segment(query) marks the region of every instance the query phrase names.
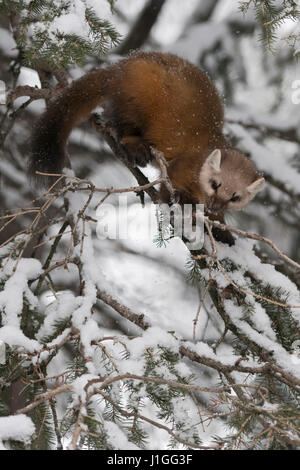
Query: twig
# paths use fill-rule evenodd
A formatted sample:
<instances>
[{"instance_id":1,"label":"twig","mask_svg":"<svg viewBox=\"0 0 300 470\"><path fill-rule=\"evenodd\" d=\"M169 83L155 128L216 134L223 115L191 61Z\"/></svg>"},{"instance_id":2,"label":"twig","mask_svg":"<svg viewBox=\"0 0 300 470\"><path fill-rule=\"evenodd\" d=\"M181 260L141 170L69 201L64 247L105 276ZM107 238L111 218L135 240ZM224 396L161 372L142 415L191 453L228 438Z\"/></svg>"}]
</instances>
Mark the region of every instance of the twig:
<instances>
[{"instance_id":1,"label":"twig","mask_svg":"<svg viewBox=\"0 0 300 470\"><path fill-rule=\"evenodd\" d=\"M144 330L150 327L150 325L145 318L145 314L137 314L127 307L121 304L110 295L103 291L98 288L97 291L97 297L111 307L120 314L120 315L134 323L138 326Z\"/></svg>"}]
</instances>

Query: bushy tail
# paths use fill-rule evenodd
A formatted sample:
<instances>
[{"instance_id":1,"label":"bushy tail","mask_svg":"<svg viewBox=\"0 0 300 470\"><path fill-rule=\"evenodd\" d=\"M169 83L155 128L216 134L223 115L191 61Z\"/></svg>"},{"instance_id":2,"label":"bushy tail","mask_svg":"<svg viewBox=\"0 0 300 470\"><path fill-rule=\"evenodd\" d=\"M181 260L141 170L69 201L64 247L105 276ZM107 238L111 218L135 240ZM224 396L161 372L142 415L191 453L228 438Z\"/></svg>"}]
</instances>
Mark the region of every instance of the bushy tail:
<instances>
[{"instance_id":1,"label":"bushy tail","mask_svg":"<svg viewBox=\"0 0 300 470\"><path fill-rule=\"evenodd\" d=\"M60 174L64 168L69 166L69 162L66 150L67 139L72 129L80 119L87 118L92 111L99 103L103 95L106 72L106 70L100 70L89 74L76 81L61 94L47 109L34 126L31 142L31 152L28 171L31 178L40 186L46 187L53 183L58 177L44 176L37 175L36 172Z\"/></svg>"}]
</instances>

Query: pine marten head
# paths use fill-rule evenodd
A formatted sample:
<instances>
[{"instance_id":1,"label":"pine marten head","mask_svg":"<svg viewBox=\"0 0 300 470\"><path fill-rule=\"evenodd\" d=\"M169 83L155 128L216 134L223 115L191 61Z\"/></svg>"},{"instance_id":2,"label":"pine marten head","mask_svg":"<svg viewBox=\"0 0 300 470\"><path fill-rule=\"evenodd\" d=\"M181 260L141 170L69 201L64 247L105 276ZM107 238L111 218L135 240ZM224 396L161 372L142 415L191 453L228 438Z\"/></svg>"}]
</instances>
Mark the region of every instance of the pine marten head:
<instances>
[{"instance_id":1,"label":"pine marten head","mask_svg":"<svg viewBox=\"0 0 300 470\"><path fill-rule=\"evenodd\" d=\"M221 213L227 210L240 210L247 205L264 186L265 180L259 174L254 164L244 155L240 152L231 148L217 149L211 152L207 157L200 171L199 177L199 181L201 188L205 195L205 206L207 210L216 213Z\"/></svg>"}]
</instances>

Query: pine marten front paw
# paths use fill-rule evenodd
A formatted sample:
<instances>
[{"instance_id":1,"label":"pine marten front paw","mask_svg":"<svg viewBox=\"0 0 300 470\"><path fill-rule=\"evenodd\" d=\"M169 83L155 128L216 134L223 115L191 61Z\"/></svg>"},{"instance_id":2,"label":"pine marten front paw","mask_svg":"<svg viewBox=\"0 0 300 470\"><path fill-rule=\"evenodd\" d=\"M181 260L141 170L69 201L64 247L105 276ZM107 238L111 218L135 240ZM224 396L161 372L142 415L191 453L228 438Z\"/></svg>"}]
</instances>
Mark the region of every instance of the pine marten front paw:
<instances>
[{"instance_id":1,"label":"pine marten front paw","mask_svg":"<svg viewBox=\"0 0 300 470\"><path fill-rule=\"evenodd\" d=\"M149 146L146 145L141 138L134 136L129 136L127 137L123 137L120 142L125 151L128 162L134 166L145 167L153 158Z\"/></svg>"},{"instance_id":2,"label":"pine marten front paw","mask_svg":"<svg viewBox=\"0 0 300 470\"><path fill-rule=\"evenodd\" d=\"M230 231L224 230L218 229L220 228L213 227L212 229L212 233L215 240L229 245L229 246L233 246L235 243L235 239L231 233Z\"/></svg>"}]
</instances>

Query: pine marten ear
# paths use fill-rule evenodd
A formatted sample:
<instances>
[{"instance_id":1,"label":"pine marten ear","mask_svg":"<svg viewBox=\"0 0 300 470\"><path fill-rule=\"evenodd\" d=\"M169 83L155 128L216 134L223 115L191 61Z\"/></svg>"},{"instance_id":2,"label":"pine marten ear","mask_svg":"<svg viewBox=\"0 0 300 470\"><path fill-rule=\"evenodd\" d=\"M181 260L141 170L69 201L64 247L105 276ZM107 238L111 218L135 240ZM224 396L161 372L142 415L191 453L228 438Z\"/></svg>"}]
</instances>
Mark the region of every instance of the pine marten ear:
<instances>
[{"instance_id":1,"label":"pine marten ear","mask_svg":"<svg viewBox=\"0 0 300 470\"><path fill-rule=\"evenodd\" d=\"M263 189L265 184L265 179L262 177L256 180L247 187L247 191L254 197L256 194L257 193Z\"/></svg>"},{"instance_id":2,"label":"pine marten ear","mask_svg":"<svg viewBox=\"0 0 300 470\"><path fill-rule=\"evenodd\" d=\"M216 172L220 172L221 171L220 167L221 161L221 152L219 149L215 149L214 151L210 153L210 154L207 158L205 163L212 167Z\"/></svg>"}]
</instances>

